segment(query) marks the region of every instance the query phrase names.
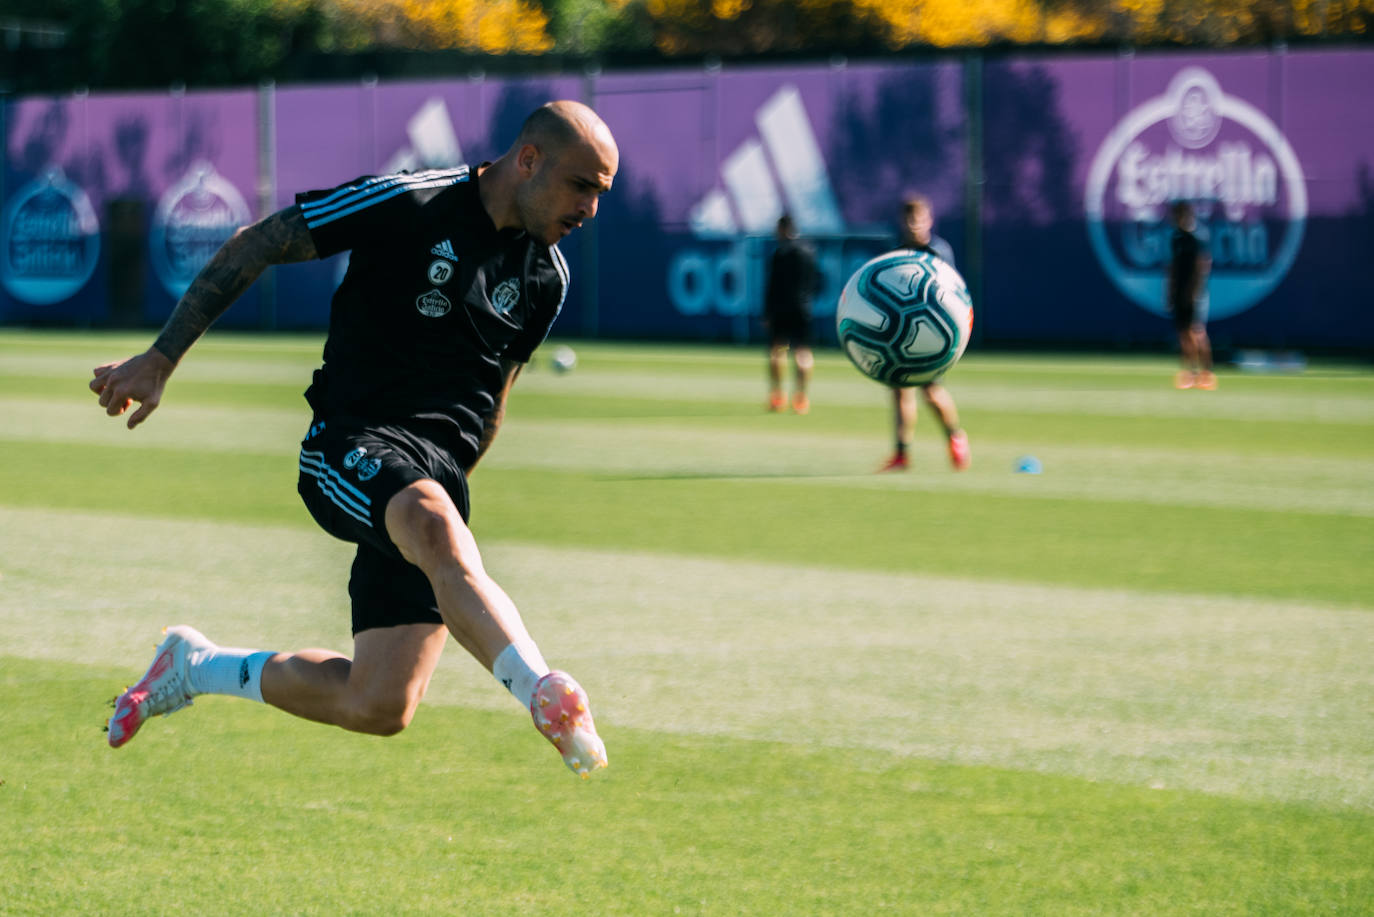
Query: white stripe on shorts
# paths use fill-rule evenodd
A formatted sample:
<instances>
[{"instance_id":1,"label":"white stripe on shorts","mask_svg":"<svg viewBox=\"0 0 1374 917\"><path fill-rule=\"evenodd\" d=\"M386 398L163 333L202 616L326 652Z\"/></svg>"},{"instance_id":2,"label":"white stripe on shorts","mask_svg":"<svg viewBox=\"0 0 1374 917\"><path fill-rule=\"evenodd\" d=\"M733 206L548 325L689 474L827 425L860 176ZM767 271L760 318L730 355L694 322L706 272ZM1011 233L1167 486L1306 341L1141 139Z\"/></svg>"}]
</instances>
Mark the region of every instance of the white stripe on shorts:
<instances>
[{"instance_id":1,"label":"white stripe on shorts","mask_svg":"<svg viewBox=\"0 0 1374 917\"><path fill-rule=\"evenodd\" d=\"M369 508L371 504L370 498L343 479L336 470L324 463L322 453L301 449L299 464L300 470L315 477L322 492L341 509L367 526L372 527Z\"/></svg>"}]
</instances>

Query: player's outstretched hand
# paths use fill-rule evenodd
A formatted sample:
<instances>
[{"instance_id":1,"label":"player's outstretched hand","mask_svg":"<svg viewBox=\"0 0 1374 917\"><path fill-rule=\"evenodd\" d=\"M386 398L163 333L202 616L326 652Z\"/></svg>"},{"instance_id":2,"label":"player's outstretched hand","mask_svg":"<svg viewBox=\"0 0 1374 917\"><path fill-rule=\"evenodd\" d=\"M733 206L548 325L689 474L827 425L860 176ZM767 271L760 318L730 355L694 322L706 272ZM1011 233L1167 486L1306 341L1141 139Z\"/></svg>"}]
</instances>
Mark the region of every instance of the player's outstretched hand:
<instances>
[{"instance_id":1,"label":"player's outstretched hand","mask_svg":"<svg viewBox=\"0 0 1374 917\"><path fill-rule=\"evenodd\" d=\"M135 400L140 406L128 417L127 426L132 429L142 422L159 404L166 383L175 365L164 355L153 347L145 352L126 360L104 364L93 369L93 378L89 384L90 389L99 396L99 403L111 417L125 413Z\"/></svg>"}]
</instances>

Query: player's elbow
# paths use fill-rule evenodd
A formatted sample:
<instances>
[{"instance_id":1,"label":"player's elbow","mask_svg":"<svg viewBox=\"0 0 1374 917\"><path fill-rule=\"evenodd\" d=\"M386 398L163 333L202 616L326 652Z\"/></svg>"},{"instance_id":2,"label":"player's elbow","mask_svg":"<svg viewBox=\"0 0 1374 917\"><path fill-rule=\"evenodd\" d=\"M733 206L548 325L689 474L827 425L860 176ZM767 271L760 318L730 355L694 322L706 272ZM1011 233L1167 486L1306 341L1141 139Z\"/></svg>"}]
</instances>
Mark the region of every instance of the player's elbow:
<instances>
[{"instance_id":1,"label":"player's elbow","mask_svg":"<svg viewBox=\"0 0 1374 917\"><path fill-rule=\"evenodd\" d=\"M270 256L270 247L261 228L261 222L239 228L221 247L213 259L230 270L255 278L273 262Z\"/></svg>"}]
</instances>

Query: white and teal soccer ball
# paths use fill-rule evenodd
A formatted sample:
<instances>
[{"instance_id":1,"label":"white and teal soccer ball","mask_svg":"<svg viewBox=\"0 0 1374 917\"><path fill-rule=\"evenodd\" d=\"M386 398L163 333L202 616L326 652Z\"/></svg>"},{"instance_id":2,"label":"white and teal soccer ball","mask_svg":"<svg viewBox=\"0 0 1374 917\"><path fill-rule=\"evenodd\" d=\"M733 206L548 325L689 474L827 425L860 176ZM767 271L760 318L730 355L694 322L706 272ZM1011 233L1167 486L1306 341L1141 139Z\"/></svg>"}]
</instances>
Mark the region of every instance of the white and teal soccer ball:
<instances>
[{"instance_id":1,"label":"white and teal soccer ball","mask_svg":"<svg viewBox=\"0 0 1374 917\"><path fill-rule=\"evenodd\" d=\"M838 343L857 368L866 375L889 386L911 386L933 381L954 366L967 346L973 323L973 307L964 279L953 266L928 253L906 249L889 252L867 262L854 273L844 287L837 308Z\"/></svg>"},{"instance_id":2,"label":"white and teal soccer ball","mask_svg":"<svg viewBox=\"0 0 1374 917\"><path fill-rule=\"evenodd\" d=\"M577 355L573 349L565 345L560 345L554 349L551 358L551 365L555 372L562 373L569 372L577 366Z\"/></svg>"}]
</instances>

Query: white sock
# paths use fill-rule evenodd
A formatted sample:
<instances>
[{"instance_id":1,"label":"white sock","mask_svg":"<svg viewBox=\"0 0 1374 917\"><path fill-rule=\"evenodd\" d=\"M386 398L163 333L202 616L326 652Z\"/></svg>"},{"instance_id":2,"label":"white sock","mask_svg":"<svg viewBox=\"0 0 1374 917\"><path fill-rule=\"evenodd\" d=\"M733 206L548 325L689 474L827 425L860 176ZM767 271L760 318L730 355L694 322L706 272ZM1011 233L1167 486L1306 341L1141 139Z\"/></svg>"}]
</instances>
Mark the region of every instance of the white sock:
<instances>
[{"instance_id":1,"label":"white sock","mask_svg":"<svg viewBox=\"0 0 1374 917\"><path fill-rule=\"evenodd\" d=\"M197 694L224 694L262 702L261 675L266 662L275 654L270 651L264 651L216 646L211 650L194 653L190 657L189 678L192 690Z\"/></svg>"},{"instance_id":2,"label":"white sock","mask_svg":"<svg viewBox=\"0 0 1374 917\"><path fill-rule=\"evenodd\" d=\"M496 658L493 663L493 674L523 706L528 707L533 698L535 686L538 680L551 670L532 641L522 645L511 643Z\"/></svg>"}]
</instances>

